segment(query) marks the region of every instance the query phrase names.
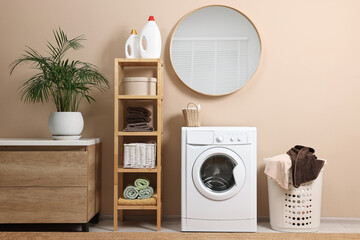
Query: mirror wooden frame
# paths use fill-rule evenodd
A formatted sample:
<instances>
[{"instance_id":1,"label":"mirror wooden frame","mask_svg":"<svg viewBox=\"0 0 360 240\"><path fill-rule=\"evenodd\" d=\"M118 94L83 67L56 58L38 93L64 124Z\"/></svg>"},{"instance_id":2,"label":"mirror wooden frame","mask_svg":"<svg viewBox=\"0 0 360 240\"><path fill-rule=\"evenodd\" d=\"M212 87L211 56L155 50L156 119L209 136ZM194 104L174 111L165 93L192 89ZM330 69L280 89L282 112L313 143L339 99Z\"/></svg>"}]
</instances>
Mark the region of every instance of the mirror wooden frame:
<instances>
[{"instance_id":1,"label":"mirror wooden frame","mask_svg":"<svg viewBox=\"0 0 360 240\"><path fill-rule=\"evenodd\" d=\"M175 27L170 39L170 61L173 69L178 78L188 87L194 91L201 94L209 96L223 96L231 94L236 92L245 86L255 75L259 67L261 59L262 48L262 44L260 35L255 25L254 24L245 14L238 10L232 7L224 5L208 5L196 9L188 13L181 18ZM172 57L173 42L176 32L181 25L184 21L186 19L192 14L197 11L208 7L223 7L228 8L237 12L240 14L251 24L255 31L257 35L259 42L259 56L255 70L251 76L246 80L246 83L230 92L223 94L214 94L204 93L197 90L188 85L179 75L175 68Z\"/></svg>"}]
</instances>

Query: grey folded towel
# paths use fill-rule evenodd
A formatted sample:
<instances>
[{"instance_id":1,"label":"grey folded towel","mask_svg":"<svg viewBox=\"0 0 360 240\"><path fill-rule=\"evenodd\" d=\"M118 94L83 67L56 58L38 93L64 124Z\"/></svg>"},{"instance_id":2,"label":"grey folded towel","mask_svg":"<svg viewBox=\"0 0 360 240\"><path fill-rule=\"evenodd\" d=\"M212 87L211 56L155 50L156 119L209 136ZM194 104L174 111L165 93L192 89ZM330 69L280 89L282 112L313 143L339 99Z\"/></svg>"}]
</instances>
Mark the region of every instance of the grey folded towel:
<instances>
[{"instance_id":1,"label":"grey folded towel","mask_svg":"<svg viewBox=\"0 0 360 240\"><path fill-rule=\"evenodd\" d=\"M127 116L129 118L149 118L146 116L143 115L145 114L137 113L130 113L132 114L128 113Z\"/></svg>"},{"instance_id":2,"label":"grey folded towel","mask_svg":"<svg viewBox=\"0 0 360 240\"><path fill-rule=\"evenodd\" d=\"M135 123L130 123L126 126L130 127L145 128L149 127L149 124L145 122L139 122Z\"/></svg>"},{"instance_id":3,"label":"grey folded towel","mask_svg":"<svg viewBox=\"0 0 360 240\"><path fill-rule=\"evenodd\" d=\"M149 132L153 131L153 128L148 124L150 123L142 122L140 123L129 123L123 131L126 132Z\"/></svg>"},{"instance_id":4,"label":"grey folded towel","mask_svg":"<svg viewBox=\"0 0 360 240\"><path fill-rule=\"evenodd\" d=\"M129 123L134 123L147 122L147 123L151 121L151 118L147 117L135 117L128 115L130 116L126 117L126 121Z\"/></svg>"},{"instance_id":5,"label":"grey folded towel","mask_svg":"<svg viewBox=\"0 0 360 240\"><path fill-rule=\"evenodd\" d=\"M143 117L147 117L151 116L151 112L147 109L142 107L129 107L128 106L127 111L130 114L134 114L139 115Z\"/></svg>"}]
</instances>

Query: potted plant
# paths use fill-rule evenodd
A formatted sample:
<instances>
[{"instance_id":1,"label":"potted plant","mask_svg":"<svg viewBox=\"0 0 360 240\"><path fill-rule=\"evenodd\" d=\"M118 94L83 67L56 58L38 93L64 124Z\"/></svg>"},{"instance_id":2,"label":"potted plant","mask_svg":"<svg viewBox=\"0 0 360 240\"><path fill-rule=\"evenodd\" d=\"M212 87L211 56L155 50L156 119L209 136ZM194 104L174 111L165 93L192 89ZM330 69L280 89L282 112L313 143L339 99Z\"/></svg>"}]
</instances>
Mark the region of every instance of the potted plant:
<instances>
[{"instance_id":1,"label":"potted plant","mask_svg":"<svg viewBox=\"0 0 360 240\"><path fill-rule=\"evenodd\" d=\"M43 56L37 51L30 47L26 47L25 53L10 65L10 74L22 63L29 64L39 72L22 83L20 87L20 93L22 101L32 103L52 101L55 105L57 111L50 114L48 125L50 131L55 139L79 139L84 125L82 114L78 110L80 102L84 99L88 102L95 101L90 95L91 89L97 89L103 92L109 88L109 81L98 71L97 67L91 64L77 60L64 59L64 55L70 50L77 50L83 47L80 42L86 39L82 35L69 40L67 36L60 28L52 32L57 43L55 44L48 42L47 46L49 56Z\"/></svg>"}]
</instances>

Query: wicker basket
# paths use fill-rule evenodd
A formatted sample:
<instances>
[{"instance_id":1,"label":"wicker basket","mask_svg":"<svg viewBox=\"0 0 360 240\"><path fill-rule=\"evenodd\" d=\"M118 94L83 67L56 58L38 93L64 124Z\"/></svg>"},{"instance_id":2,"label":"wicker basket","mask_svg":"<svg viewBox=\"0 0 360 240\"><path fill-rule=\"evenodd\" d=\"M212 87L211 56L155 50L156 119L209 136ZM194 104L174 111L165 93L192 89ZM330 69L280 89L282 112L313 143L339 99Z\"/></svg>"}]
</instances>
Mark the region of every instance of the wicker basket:
<instances>
[{"instance_id":1,"label":"wicker basket","mask_svg":"<svg viewBox=\"0 0 360 240\"><path fill-rule=\"evenodd\" d=\"M200 104L199 106L191 102L189 104L188 102L187 108L185 108L182 110L185 122L185 125L189 127L199 127L201 124L201 117ZM191 108L188 106L193 105L195 106L195 108Z\"/></svg>"},{"instance_id":2,"label":"wicker basket","mask_svg":"<svg viewBox=\"0 0 360 240\"><path fill-rule=\"evenodd\" d=\"M132 143L128 144L124 144L124 168L155 168L156 150L156 143Z\"/></svg>"}]
</instances>

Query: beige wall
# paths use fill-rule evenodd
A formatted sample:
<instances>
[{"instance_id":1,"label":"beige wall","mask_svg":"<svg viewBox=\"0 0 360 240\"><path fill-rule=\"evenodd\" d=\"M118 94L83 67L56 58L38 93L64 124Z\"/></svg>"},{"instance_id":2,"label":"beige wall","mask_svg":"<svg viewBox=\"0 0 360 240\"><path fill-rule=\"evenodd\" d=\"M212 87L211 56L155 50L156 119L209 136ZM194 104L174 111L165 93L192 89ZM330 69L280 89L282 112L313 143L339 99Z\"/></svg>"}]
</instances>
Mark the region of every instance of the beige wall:
<instances>
[{"instance_id":1,"label":"beige wall","mask_svg":"<svg viewBox=\"0 0 360 240\"><path fill-rule=\"evenodd\" d=\"M52 40L51 29L61 26L70 37L86 34L85 49L78 52L76 57L95 64L113 82L113 58L124 56L124 44L132 27L141 30L149 15L154 15L161 31L163 42L163 60L165 64L164 129L164 214L180 214L180 128L183 124L181 110L189 101L200 103L204 112L203 125L217 126L224 125L245 125L258 127L258 216L268 216L266 179L263 173L263 158L283 153L297 143L315 147L317 156L328 160L325 170L323 190L323 217L360 217L359 162L358 148L360 133L360 69L359 65L360 43L359 16L360 0L338 0L299 1L291 0L196 1L190 0L175 1L155 0L149 1L89 0L1 0L0 5L0 137L48 137L47 120L49 113L54 110L53 104L25 104L20 101L17 89L21 82L32 73L27 67L20 68L13 76L9 77L8 64L22 53L25 44L44 51L46 40ZM169 45L170 37L178 20L188 12L201 6L219 3L225 4L243 11L255 24L261 36L263 49L260 66L253 79L240 91L224 97L209 97L200 95L187 88L175 75L169 59ZM113 142L112 138L113 124L113 94L112 90L104 94L95 94L97 102L90 105L85 103L80 107L86 122L84 137L101 137L103 141L103 183L102 209L105 214L112 214L113 165L112 160Z\"/></svg>"}]
</instances>

